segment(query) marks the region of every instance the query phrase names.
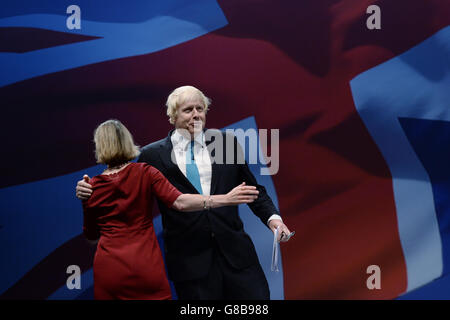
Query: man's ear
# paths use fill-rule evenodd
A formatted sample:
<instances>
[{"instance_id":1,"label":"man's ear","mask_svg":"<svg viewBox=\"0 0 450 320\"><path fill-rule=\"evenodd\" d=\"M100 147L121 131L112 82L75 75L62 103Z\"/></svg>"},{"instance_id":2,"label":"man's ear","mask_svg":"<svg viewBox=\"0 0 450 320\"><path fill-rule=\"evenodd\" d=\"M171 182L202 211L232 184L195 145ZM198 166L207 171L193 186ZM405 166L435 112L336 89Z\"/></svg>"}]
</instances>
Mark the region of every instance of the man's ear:
<instances>
[{"instance_id":1,"label":"man's ear","mask_svg":"<svg viewBox=\"0 0 450 320\"><path fill-rule=\"evenodd\" d=\"M169 118L169 122L173 125L174 125L177 119L177 111L172 119L172 117Z\"/></svg>"},{"instance_id":2,"label":"man's ear","mask_svg":"<svg viewBox=\"0 0 450 320\"><path fill-rule=\"evenodd\" d=\"M171 124L173 124L174 125L177 120L179 108L180 108L179 105L177 105L175 111L173 118L171 118Z\"/></svg>"}]
</instances>

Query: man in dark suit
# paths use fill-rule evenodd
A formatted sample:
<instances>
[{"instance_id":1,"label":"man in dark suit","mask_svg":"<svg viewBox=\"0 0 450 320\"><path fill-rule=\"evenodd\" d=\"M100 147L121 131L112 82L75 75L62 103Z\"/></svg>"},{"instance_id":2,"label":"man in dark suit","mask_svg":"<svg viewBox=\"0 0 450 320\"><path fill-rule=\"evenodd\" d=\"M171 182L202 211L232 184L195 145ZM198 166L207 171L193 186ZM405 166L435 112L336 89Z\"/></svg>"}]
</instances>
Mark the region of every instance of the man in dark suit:
<instances>
[{"instance_id":1,"label":"man in dark suit","mask_svg":"<svg viewBox=\"0 0 450 320\"><path fill-rule=\"evenodd\" d=\"M174 282L179 299L270 299L270 294L268 284L258 259L253 243L245 231L236 206L230 206L185 214L167 207L162 202L157 201L162 217L165 259L170 279ZM279 227L280 241L287 241L290 231L283 222L264 187L259 185L243 159L242 151L235 137L227 135L217 130L205 130L206 116L210 101L199 89L189 86L184 86L174 90L167 99L167 113L170 121L175 127L166 138L148 145L142 149L138 162L145 162L160 170L175 187L183 193L199 193L207 196L215 194L225 194L241 183L258 186L259 198L249 205L253 212L273 231ZM87 199L92 192L86 176L77 185L76 192L78 199ZM232 143L227 143L226 139L231 139Z\"/></svg>"}]
</instances>

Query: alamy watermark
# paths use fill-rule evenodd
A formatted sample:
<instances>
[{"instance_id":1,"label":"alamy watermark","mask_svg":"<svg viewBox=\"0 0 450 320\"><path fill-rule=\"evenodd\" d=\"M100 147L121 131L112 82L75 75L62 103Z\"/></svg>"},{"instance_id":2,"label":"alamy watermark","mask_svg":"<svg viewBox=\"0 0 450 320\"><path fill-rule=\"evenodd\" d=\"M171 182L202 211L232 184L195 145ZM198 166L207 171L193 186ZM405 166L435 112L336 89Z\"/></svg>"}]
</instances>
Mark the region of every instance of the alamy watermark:
<instances>
[{"instance_id":1,"label":"alamy watermark","mask_svg":"<svg viewBox=\"0 0 450 320\"><path fill-rule=\"evenodd\" d=\"M381 289L381 270L379 266L377 265L371 265L367 267L366 272L368 274L372 274L367 278L366 285L369 290L377 289Z\"/></svg>"},{"instance_id":2,"label":"alamy watermark","mask_svg":"<svg viewBox=\"0 0 450 320\"><path fill-rule=\"evenodd\" d=\"M71 15L66 19L66 27L70 30L77 29L77 30L81 29L81 10L79 6L77 5L71 5L67 7L66 12L66 13Z\"/></svg>"},{"instance_id":3,"label":"alamy watermark","mask_svg":"<svg viewBox=\"0 0 450 320\"><path fill-rule=\"evenodd\" d=\"M366 25L369 30L373 30L375 29L380 30L381 28L381 10L379 6L375 5L371 5L367 8L366 13L368 14L372 14L367 18L366 23Z\"/></svg>"},{"instance_id":4,"label":"alamy watermark","mask_svg":"<svg viewBox=\"0 0 450 320\"><path fill-rule=\"evenodd\" d=\"M246 130L240 129L228 129L223 132L216 129L208 129L201 133L201 129L194 132L197 132L195 140L201 139L206 145L208 151L211 164L245 164L247 149L248 151L248 164L261 164L260 175L275 175L279 169L279 129L270 129L270 145L269 142L269 130L265 129L261 129L257 130L252 128ZM179 128L177 131L190 140L190 134L188 130ZM171 157L174 164L177 164L175 149L173 149ZM194 144L194 149L199 148L199 144ZM190 161L188 157L186 164Z\"/></svg>"},{"instance_id":5,"label":"alamy watermark","mask_svg":"<svg viewBox=\"0 0 450 320\"><path fill-rule=\"evenodd\" d=\"M71 275L66 279L66 285L69 290L77 289L81 289L81 270L79 266L77 265L71 265L67 267L66 272L66 273Z\"/></svg>"}]
</instances>

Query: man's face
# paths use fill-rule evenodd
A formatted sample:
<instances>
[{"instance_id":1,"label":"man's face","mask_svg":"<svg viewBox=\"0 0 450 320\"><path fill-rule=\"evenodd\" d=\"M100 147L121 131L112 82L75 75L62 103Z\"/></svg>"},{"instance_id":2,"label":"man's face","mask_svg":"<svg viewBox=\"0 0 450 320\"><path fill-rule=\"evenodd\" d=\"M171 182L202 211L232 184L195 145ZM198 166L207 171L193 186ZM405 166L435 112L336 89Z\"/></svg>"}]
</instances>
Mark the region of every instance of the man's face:
<instances>
[{"instance_id":1,"label":"man's face","mask_svg":"<svg viewBox=\"0 0 450 320\"><path fill-rule=\"evenodd\" d=\"M206 120L205 106L204 108L203 100L197 95L193 95L186 98L182 104L178 106L175 122L175 128L180 129L184 129L188 130L192 138L196 133L201 132L205 126Z\"/></svg>"}]
</instances>

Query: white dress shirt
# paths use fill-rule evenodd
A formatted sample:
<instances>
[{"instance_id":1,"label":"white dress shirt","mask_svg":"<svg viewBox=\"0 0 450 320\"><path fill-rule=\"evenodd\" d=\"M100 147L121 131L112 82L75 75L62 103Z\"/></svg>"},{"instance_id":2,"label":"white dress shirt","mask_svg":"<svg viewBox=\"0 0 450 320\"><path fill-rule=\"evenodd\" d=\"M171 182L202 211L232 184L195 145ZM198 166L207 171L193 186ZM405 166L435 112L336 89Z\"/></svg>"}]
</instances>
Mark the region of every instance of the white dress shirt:
<instances>
[{"instance_id":1,"label":"white dress shirt","mask_svg":"<svg viewBox=\"0 0 450 320\"><path fill-rule=\"evenodd\" d=\"M212 169L210 156L205 141L205 136L202 132L194 138L194 156L195 162L198 168L203 195L210 196L211 185ZM179 133L178 129L174 131L171 136L171 140L177 164L181 172L187 177L186 168L186 162L188 147L191 141L190 139ZM268 219L267 223L274 219L282 220L280 216L275 214Z\"/></svg>"},{"instance_id":2,"label":"white dress shirt","mask_svg":"<svg viewBox=\"0 0 450 320\"><path fill-rule=\"evenodd\" d=\"M196 136L194 140L194 156L195 162L198 168L203 195L209 196L211 184L212 170L210 155L206 146L204 134L202 133ZM191 141L175 130L172 135L171 138L177 164L181 172L187 177L186 168L186 162L188 147Z\"/></svg>"}]
</instances>

